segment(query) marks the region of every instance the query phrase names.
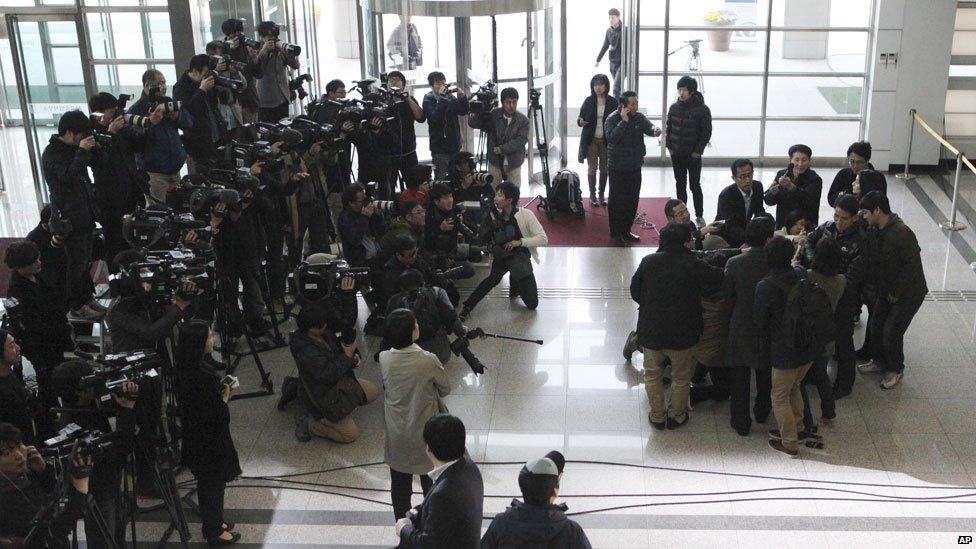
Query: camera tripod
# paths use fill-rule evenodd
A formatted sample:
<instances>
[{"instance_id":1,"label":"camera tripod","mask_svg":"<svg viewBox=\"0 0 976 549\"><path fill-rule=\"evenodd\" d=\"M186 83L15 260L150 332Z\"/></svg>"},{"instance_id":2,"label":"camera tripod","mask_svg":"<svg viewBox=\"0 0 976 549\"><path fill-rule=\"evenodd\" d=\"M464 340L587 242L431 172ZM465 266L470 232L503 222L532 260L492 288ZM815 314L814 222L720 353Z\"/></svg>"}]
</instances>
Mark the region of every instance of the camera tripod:
<instances>
[{"instance_id":1,"label":"camera tripod","mask_svg":"<svg viewBox=\"0 0 976 549\"><path fill-rule=\"evenodd\" d=\"M684 41L683 45L669 52L667 57L669 57L685 49L689 49L689 54L685 64L685 70L688 72L699 73L696 77L698 84L698 90L704 93L704 77L700 74L702 70L701 65L700 43L704 40L700 39L691 40Z\"/></svg>"},{"instance_id":2,"label":"camera tripod","mask_svg":"<svg viewBox=\"0 0 976 549\"><path fill-rule=\"evenodd\" d=\"M537 89L529 89L530 102L528 111L531 115L534 130L535 144L539 157L542 170L542 178L546 196L536 195L539 202L537 208L543 209L549 221L553 220L556 212L555 207L552 203L553 193L553 188L551 183L548 152L549 152L548 138L546 129L544 111L539 101L540 93Z\"/></svg>"}]
</instances>

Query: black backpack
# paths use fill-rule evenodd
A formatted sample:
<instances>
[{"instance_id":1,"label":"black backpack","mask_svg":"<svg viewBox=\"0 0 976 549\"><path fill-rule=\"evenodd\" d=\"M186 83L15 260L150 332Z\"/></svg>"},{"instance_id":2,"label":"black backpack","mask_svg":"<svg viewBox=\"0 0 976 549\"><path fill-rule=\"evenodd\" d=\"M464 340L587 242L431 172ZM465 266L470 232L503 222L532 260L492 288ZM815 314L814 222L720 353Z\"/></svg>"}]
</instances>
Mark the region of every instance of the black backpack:
<instances>
[{"instance_id":1,"label":"black backpack","mask_svg":"<svg viewBox=\"0 0 976 549\"><path fill-rule=\"evenodd\" d=\"M824 289L814 281L804 277L792 283L773 279L774 284L785 293L785 306L782 322L783 333L782 338L792 355L800 357L806 361L815 359L822 354L826 345L835 340L835 328L833 308Z\"/></svg>"},{"instance_id":2,"label":"black backpack","mask_svg":"<svg viewBox=\"0 0 976 549\"><path fill-rule=\"evenodd\" d=\"M437 296L434 289L429 287L423 287L418 289L402 293L400 298L396 304L398 308L407 308L413 312L420 328L420 335L419 340L425 341L434 335L442 327L437 304Z\"/></svg>"},{"instance_id":3,"label":"black backpack","mask_svg":"<svg viewBox=\"0 0 976 549\"><path fill-rule=\"evenodd\" d=\"M551 196L548 197L550 204L557 212L574 214L580 217L585 217L585 211L583 207L581 186L579 177L575 172L563 169L559 171L552 180L551 189Z\"/></svg>"}]
</instances>

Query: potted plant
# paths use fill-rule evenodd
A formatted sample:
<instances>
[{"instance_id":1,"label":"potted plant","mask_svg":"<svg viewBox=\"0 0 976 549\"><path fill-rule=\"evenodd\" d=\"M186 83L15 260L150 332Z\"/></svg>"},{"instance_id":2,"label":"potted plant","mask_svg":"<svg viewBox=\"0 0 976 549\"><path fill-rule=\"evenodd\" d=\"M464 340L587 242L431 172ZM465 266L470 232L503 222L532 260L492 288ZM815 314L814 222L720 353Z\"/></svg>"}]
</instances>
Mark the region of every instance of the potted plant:
<instances>
[{"instance_id":1,"label":"potted plant","mask_svg":"<svg viewBox=\"0 0 976 549\"><path fill-rule=\"evenodd\" d=\"M712 51L728 51L732 32L732 30L725 29L707 30L709 49ZM704 15L703 20L706 24L716 26L730 26L735 24L737 20L737 16L733 11L726 10L708 12Z\"/></svg>"}]
</instances>

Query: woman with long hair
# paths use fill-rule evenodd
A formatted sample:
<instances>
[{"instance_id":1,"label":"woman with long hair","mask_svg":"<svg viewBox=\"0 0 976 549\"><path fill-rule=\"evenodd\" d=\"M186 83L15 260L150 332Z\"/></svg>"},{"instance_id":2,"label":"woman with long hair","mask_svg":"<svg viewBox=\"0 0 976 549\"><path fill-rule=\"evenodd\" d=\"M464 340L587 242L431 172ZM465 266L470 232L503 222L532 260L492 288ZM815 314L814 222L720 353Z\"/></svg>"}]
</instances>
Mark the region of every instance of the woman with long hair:
<instances>
[{"instance_id":1,"label":"woman with long hair","mask_svg":"<svg viewBox=\"0 0 976 549\"><path fill-rule=\"evenodd\" d=\"M176 374L176 390L181 416L182 438L182 463L188 467L196 480L203 535L210 546L230 545L240 540L241 534L232 531L234 525L223 520L224 492L226 483L241 475L239 460L229 429L230 417L228 403L232 394L232 387L222 383L219 374L202 359L213 350L213 335L207 323L199 320L193 320L181 325L175 356Z\"/></svg>"},{"instance_id":2,"label":"woman with long hair","mask_svg":"<svg viewBox=\"0 0 976 549\"><path fill-rule=\"evenodd\" d=\"M608 177L608 152L604 129L604 124L608 116L618 109L618 100L609 94L610 82L605 74L596 74L590 81L591 94L583 102L577 124L582 128L578 159L581 164L586 159L590 201L592 206L606 206L605 193ZM597 171L599 167L599 193L597 196Z\"/></svg>"}]
</instances>

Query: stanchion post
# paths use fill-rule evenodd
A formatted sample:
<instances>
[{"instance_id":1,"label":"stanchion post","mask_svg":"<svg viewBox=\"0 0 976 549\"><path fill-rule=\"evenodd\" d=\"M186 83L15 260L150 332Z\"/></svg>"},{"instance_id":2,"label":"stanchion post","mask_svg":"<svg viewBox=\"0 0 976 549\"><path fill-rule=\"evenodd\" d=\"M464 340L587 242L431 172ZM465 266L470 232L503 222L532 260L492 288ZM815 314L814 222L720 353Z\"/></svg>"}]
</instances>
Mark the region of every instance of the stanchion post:
<instances>
[{"instance_id":1,"label":"stanchion post","mask_svg":"<svg viewBox=\"0 0 976 549\"><path fill-rule=\"evenodd\" d=\"M966 225L961 222L957 221L957 204L964 154L961 152L956 155L956 170L952 197L951 214L950 219L946 222L939 225L944 229L951 231L957 231L965 229Z\"/></svg>"},{"instance_id":2,"label":"stanchion post","mask_svg":"<svg viewBox=\"0 0 976 549\"><path fill-rule=\"evenodd\" d=\"M906 181L915 179L915 176L910 173L910 163L915 124L915 115L917 111L913 108L909 111L910 119L910 131L905 163L904 164L904 171L900 174L896 174L896 178L902 179Z\"/></svg>"}]
</instances>

